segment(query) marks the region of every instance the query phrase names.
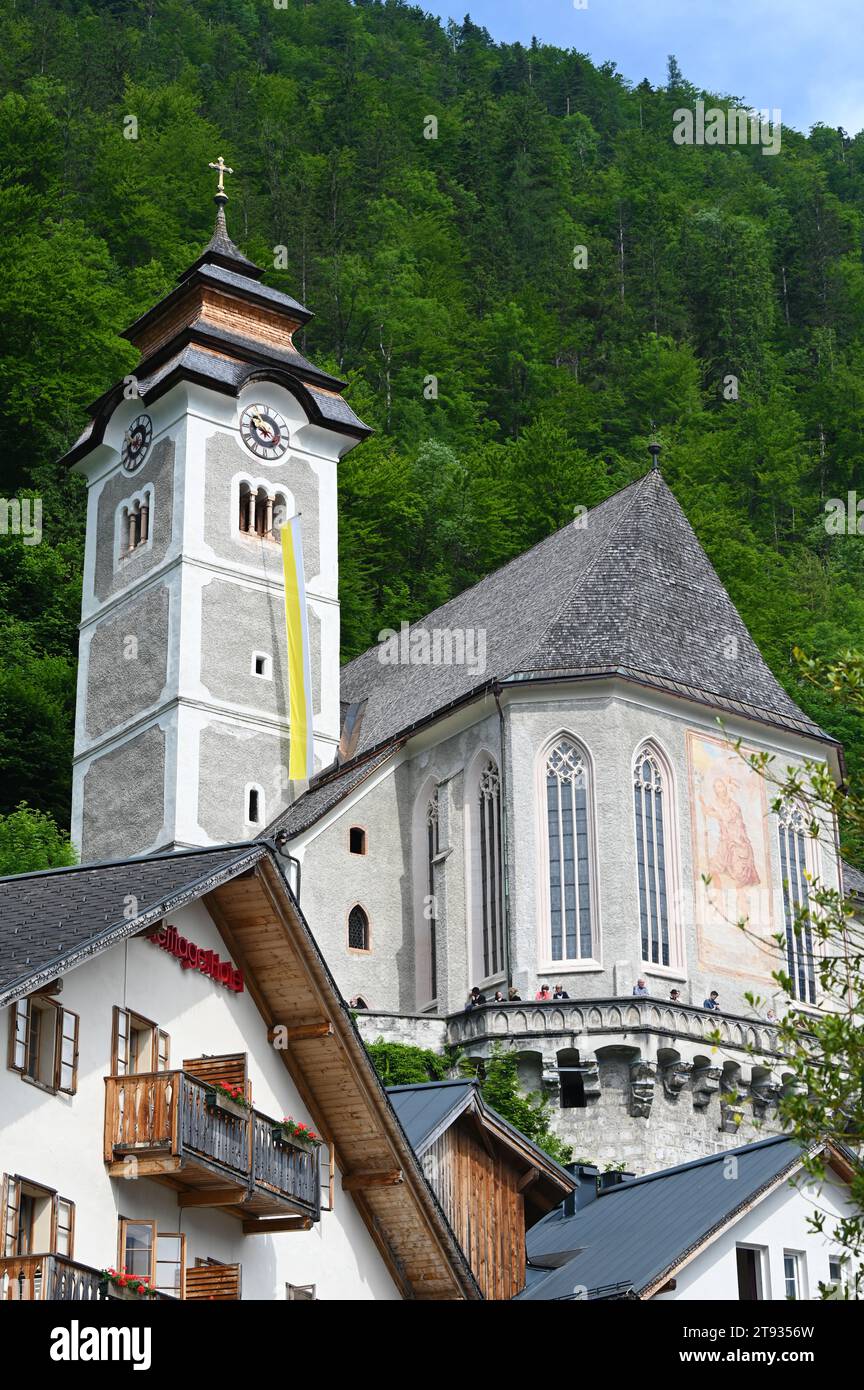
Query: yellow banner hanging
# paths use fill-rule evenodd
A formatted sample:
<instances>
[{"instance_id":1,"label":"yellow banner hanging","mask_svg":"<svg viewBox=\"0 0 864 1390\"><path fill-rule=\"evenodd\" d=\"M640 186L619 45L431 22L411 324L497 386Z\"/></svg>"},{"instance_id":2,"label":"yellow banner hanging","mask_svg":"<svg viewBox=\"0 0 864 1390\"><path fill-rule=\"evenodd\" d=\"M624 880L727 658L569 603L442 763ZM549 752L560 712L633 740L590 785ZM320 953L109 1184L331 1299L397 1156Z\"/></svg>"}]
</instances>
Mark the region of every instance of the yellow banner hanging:
<instances>
[{"instance_id":1,"label":"yellow banner hanging","mask_svg":"<svg viewBox=\"0 0 864 1390\"><path fill-rule=\"evenodd\" d=\"M313 721L310 650L302 548L301 517L297 515L284 522L281 529L284 577L288 667L290 744L288 777L292 781L306 781L311 777L313 769Z\"/></svg>"}]
</instances>

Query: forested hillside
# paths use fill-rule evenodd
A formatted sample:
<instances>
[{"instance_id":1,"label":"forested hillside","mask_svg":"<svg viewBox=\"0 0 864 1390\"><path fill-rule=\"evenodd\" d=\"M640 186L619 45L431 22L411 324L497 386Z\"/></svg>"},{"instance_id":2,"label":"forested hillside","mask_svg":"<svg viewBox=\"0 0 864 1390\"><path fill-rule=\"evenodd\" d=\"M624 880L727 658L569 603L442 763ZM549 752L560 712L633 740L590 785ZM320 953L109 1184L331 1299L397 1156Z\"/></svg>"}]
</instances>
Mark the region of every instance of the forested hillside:
<instances>
[{"instance_id":1,"label":"forested hillside","mask_svg":"<svg viewBox=\"0 0 864 1390\"><path fill-rule=\"evenodd\" d=\"M220 152L237 172L228 180L230 234L259 264L272 267L285 246L288 263L265 277L316 311L300 348L349 379L351 404L378 432L341 467L342 618L346 657L373 642L379 629L422 613L645 470L652 425L664 445L663 470L777 676L812 715L847 742L852 767L862 767L863 732L795 678L792 645L828 656L864 643L864 539L825 531L824 501L864 486L859 429L864 401L864 137L819 127L808 138L787 130L776 158L755 147L679 147L672 142L673 111L703 95L671 65L667 87L631 86L610 66L549 46L497 45L470 21L451 27L393 0L195 0L5 0L0 18L0 392L0 489L7 498L27 489L44 500L42 544L0 536L2 812L25 799L67 825L85 489L53 462L83 425L86 404L135 363L118 331L167 290L211 234L214 159Z\"/></svg>"}]
</instances>

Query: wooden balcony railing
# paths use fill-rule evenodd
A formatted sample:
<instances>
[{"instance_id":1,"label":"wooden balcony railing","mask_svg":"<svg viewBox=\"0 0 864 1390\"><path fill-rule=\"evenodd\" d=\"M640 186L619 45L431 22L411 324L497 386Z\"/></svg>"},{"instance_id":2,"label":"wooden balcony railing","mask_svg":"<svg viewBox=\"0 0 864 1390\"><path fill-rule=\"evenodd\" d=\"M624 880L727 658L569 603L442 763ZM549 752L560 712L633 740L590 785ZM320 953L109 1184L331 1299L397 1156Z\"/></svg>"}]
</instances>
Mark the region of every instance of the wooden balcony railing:
<instances>
[{"instance_id":1,"label":"wooden balcony railing","mask_svg":"<svg viewBox=\"0 0 864 1390\"><path fill-rule=\"evenodd\" d=\"M0 1301L95 1301L105 1297L100 1271L57 1254L35 1254L0 1258ZM159 1299L171 1298L169 1294L158 1294Z\"/></svg>"},{"instance_id":2,"label":"wooden balcony railing","mask_svg":"<svg viewBox=\"0 0 864 1390\"><path fill-rule=\"evenodd\" d=\"M110 1176L149 1177L178 1189L180 1206L219 1206L254 1228L254 1221L268 1217L297 1215L312 1221L320 1218L319 1151L282 1147L274 1142L270 1131L277 1122L253 1110L239 1117L208 1105L212 1089L188 1072L177 1071L106 1078L104 1155Z\"/></svg>"},{"instance_id":3,"label":"wooden balcony railing","mask_svg":"<svg viewBox=\"0 0 864 1390\"><path fill-rule=\"evenodd\" d=\"M252 1125L253 1176L256 1184L264 1189L275 1192L291 1191L309 1211L314 1211L317 1220L320 1213L320 1191L319 1148L308 1149L280 1144L272 1139L273 1120L257 1112L253 1112Z\"/></svg>"}]
</instances>

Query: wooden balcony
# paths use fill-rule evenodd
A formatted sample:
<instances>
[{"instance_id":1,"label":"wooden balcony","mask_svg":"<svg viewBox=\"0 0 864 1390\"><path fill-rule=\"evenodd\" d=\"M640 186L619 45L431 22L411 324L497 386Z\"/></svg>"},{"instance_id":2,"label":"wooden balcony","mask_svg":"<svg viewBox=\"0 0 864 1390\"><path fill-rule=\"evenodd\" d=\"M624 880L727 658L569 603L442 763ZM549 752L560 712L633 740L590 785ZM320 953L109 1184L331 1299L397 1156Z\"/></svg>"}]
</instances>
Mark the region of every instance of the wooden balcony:
<instances>
[{"instance_id":1,"label":"wooden balcony","mask_svg":"<svg viewBox=\"0 0 864 1390\"><path fill-rule=\"evenodd\" d=\"M208 1106L209 1086L185 1071L175 1071L106 1078L104 1157L111 1177L150 1178L177 1190L179 1207L218 1207L244 1222L244 1233L306 1228L320 1217L319 1150L282 1146L273 1140L271 1130L277 1122L253 1110L241 1117Z\"/></svg>"},{"instance_id":2,"label":"wooden balcony","mask_svg":"<svg viewBox=\"0 0 864 1390\"><path fill-rule=\"evenodd\" d=\"M0 1301L95 1301L106 1297L102 1284L100 1271L57 1254L37 1254L17 1256L0 1257ZM169 1295L159 1293L155 1298L175 1301Z\"/></svg>"}]
</instances>

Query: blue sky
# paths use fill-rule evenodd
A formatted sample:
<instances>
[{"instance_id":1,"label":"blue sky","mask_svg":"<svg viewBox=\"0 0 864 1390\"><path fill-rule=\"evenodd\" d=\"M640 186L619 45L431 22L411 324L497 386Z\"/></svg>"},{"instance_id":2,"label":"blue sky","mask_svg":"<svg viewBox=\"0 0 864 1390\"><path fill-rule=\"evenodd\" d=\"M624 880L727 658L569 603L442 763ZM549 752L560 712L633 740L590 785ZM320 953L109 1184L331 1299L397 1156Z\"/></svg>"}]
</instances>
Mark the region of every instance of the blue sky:
<instances>
[{"instance_id":1,"label":"blue sky","mask_svg":"<svg viewBox=\"0 0 864 1390\"><path fill-rule=\"evenodd\" d=\"M622 74L635 82L647 77L655 86L665 79L667 54L675 53L685 76L697 86L740 97L755 108L780 107L782 123L806 132L816 121L857 133L864 125L864 0L587 0L588 9L577 9L571 0L440 0L418 0L423 8L442 17L461 19L466 12L498 41L529 43L533 34L538 40L587 53L595 63L613 60Z\"/></svg>"}]
</instances>

